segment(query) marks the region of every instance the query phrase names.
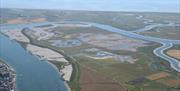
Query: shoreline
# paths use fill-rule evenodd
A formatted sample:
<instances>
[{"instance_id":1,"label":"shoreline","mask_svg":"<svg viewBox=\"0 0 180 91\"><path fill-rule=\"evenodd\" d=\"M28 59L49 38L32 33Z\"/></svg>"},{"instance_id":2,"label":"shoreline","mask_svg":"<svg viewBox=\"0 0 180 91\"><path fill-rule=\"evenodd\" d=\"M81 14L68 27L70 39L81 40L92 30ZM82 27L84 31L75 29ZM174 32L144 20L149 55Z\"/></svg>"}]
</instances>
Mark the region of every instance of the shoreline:
<instances>
[{"instance_id":1,"label":"shoreline","mask_svg":"<svg viewBox=\"0 0 180 91\"><path fill-rule=\"evenodd\" d=\"M63 75L61 71L62 70L59 70L57 66L54 64L50 62L52 61L46 60L44 61L49 65L55 69L53 70L56 70L60 78L60 80L61 78L63 82L65 87L67 88L67 91L71 91L71 89L68 83L66 83L68 82L64 80L62 75ZM42 61L41 57L40 57L36 55L34 55L30 52L24 47L22 46L26 51L30 53L30 55L35 56L41 61ZM31 43L27 43L29 44L40 47L37 45L33 44L30 42ZM49 48L46 49L48 49L53 51L55 50L53 50ZM19 42L16 40L14 41L16 41L21 44L21 42ZM43 48L45 47L41 47L42 48ZM56 52L57 51L55 51L55 52ZM58 51L58 53L59 53L59 52Z\"/></svg>"},{"instance_id":2,"label":"shoreline","mask_svg":"<svg viewBox=\"0 0 180 91\"><path fill-rule=\"evenodd\" d=\"M47 63L55 69L58 73L60 77L60 80L61 78L64 83L64 85L67 89L67 91L71 91L71 89L67 82L63 77L63 72L62 74L61 70L59 70L57 66L52 63L51 62L50 60L46 59L45 59ZM20 44L22 48L24 48L28 53L29 51L30 55L37 56L37 57L41 62L42 59L40 58L43 58L37 55L35 55L31 52L24 46L23 47L23 42L18 39L19 38L14 39L10 39L12 38L10 37L14 35L8 35L2 32L1 33L9 38L11 38L9 39L15 41ZM29 39L29 41L25 43L32 45L42 48L46 48L44 47L42 47L32 43L30 39L22 32L24 30L22 29L18 31L21 31L21 34L28 39ZM59 54L63 56L65 56L60 53L49 48L47 48L47 49ZM15 90L13 91L17 91L19 90ZM69 63L69 61L66 62ZM64 59L66 60L65 57ZM58 62L60 62L59 60ZM73 68L72 69L73 71Z\"/></svg>"},{"instance_id":3,"label":"shoreline","mask_svg":"<svg viewBox=\"0 0 180 91\"><path fill-rule=\"evenodd\" d=\"M67 91L71 91L71 89L68 83L67 84L67 80L66 82L62 76L63 75L61 71L62 70L58 70L60 69L54 64L50 62L52 61L46 60L47 63L55 69L58 73L60 77L60 79L62 79L64 83L64 85L67 89ZM32 44L32 40L23 32L23 28L21 31L21 33L25 36L30 40L28 44L36 46L42 48L46 48L52 51L56 52L64 57L64 59L66 59L64 55L64 54L61 53L57 51L50 48L40 46L33 43ZM27 47L26 49L24 45L24 49L30 53L32 54L30 55L36 56L38 55L33 55L33 53L29 52L27 49ZM41 57L38 56L38 57L41 61ZM68 59L67 62L69 63ZM73 72L73 67L72 70ZM21 43L20 42L20 44L21 44Z\"/></svg>"},{"instance_id":4,"label":"shoreline","mask_svg":"<svg viewBox=\"0 0 180 91\"><path fill-rule=\"evenodd\" d=\"M62 73L60 69L59 71L59 69L55 64L51 63L51 61L47 59L45 59L47 63L53 67L58 73L60 77L60 80L61 78L64 82L64 84L67 89L67 91L71 91L71 89L69 85L65 79L63 77L63 73ZM57 51L50 48L40 46L33 43L32 44L32 40L23 32L23 28L21 31L21 32L25 37L29 39L29 43L28 44L36 46L41 48L45 48L55 52L63 56L64 59L69 63L71 63L67 60L66 60L65 56L61 53ZM28 49L24 47L27 52L28 51L30 53L32 54L30 55L36 56L38 55L32 55L34 54L27 50ZM41 61L41 57L39 56L38 57ZM73 72L73 67L72 70ZM21 43L20 42L20 44L21 44ZM27 47L27 46L26 45L26 47Z\"/></svg>"},{"instance_id":5,"label":"shoreline","mask_svg":"<svg viewBox=\"0 0 180 91\"><path fill-rule=\"evenodd\" d=\"M54 68L58 73L60 77L63 81L65 86L67 89L67 91L71 91L71 89L67 82L62 78L62 74L58 68L59 67L55 67L57 66L55 65L49 61L47 59L46 62Z\"/></svg>"},{"instance_id":6,"label":"shoreline","mask_svg":"<svg viewBox=\"0 0 180 91\"><path fill-rule=\"evenodd\" d=\"M56 70L60 78L60 80L61 78L64 83L64 85L67 89L67 91L71 91L71 89L67 82L63 77L63 74L59 68L49 60L48 59L44 59L43 58L37 55L35 55L26 48L24 49L31 54L33 56L37 56L37 57L41 62L42 60L42 58L44 60L52 67ZM42 48L46 48L45 47L42 47L37 45L30 42L29 44L28 42L28 44ZM46 49L48 49L52 51L57 52L49 48ZM59 52L56 53L61 54ZM61 61L56 61L59 62ZM69 61L68 62L69 64ZM73 70L73 69L72 68L72 70Z\"/></svg>"}]
</instances>

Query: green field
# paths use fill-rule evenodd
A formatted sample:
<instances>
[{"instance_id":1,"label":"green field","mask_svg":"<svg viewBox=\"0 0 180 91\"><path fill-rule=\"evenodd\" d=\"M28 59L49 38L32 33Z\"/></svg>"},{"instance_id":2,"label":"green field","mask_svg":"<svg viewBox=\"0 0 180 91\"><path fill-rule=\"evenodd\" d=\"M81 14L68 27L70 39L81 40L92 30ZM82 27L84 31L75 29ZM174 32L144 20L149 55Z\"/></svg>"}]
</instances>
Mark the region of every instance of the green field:
<instances>
[{"instance_id":1,"label":"green field","mask_svg":"<svg viewBox=\"0 0 180 91\"><path fill-rule=\"evenodd\" d=\"M72 63L74 69L73 74L71 78L71 81L67 83L71 86L70 87L77 91L81 90L80 89L79 80L80 70L78 66L79 64L85 66L89 67L94 70L95 70L100 73L101 73L106 77L118 83L129 90L130 91L138 91L142 89L147 89L143 91L167 91L172 87L168 87L162 84L158 83L154 81L146 80L139 84L133 85L129 84L129 81L136 79L140 77L144 77L153 74L160 72L166 72L174 76L177 76L175 72L169 67L169 63L157 57L153 54L152 53L153 49L154 49L161 45L155 44L151 46L141 47L140 47L137 52L124 51L118 50L120 51L115 51L105 50L114 53L124 55L128 55L126 54L133 56L134 58L138 58L138 61L133 64L125 63L120 63L115 61L111 59L97 60L83 56L79 56L75 54L81 53L81 50L84 49L91 47L91 45L89 45L85 44L77 47L65 48L61 48L50 45L47 41L38 41L34 39L30 38L31 39L31 43L38 46L49 48L58 52L64 55L65 55L66 59ZM54 64L60 69L63 64L56 62L51 62ZM64 53L61 53L63 49Z\"/></svg>"},{"instance_id":2,"label":"green field","mask_svg":"<svg viewBox=\"0 0 180 91\"><path fill-rule=\"evenodd\" d=\"M117 82L121 85L127 88L131 91L139 91L142 89L148 89L148 91L169 91L168 88L171 88L161 84L157 83L157 82L146 80L145 81L141 83L136 85L132 85L128 84L128 82L134 79L136 79L140 77L148 76L148 75L164 71L165 72L167 72L171 74L174 74L172 70L172 69L167 66L168 64L167 62L158 58L154 55L151 55L151 53L153 49L157 47L157 45L155 46L151 46L140 48L139 49L139 53L138 57L139 59L135 64L123 63L118 63L108 59L109 60L96 60L81 56L76 56L75 58L78 60L79 64L89 67L99 72L100 73L104 74L104 76ZM151 65L154 65L154 67L151 67ZM145 91L147 90L142 90ZM149 53L150 55L148 55ZM146 85L148 86L145 86Z\"/></svg>"},{"instance_id":3,"label":"green field","mask_svg":"<svg viewBox=\"0 0 180 91\"><path fill-rule=\"evenodd\" d=\"M153 29L149 31L141 32L140 34L148 36L157 37L161 38L170 39L180 40L180 30L179 32L180 28L180 27L176 26L178 27L172 26L168 26L164 27L158 27Z\"/></svg>"},{"instance_id":4,"label":"green field","mask_svg":"<svg viewBox=\"0 0 180 91\"><path fill-rule=\"evenodd\" d=\"M77 35L81 33L106 34L110 34L110 32L104 31L100 29L93 27L83 28L85 27L58 27L51 29L56 32L60 32L61 34L57 36L54 36L49 39L45 40L40 40L40 41L35 38L31 37L28 33L23 31L22 33L30 39L30 43L37 46L51 49L61 54L72 64L73 68L72 76L71 77L70 82L68 82L69 86L74 90L71 91L80 91L81 89L80 79L81 77L83 67L87 67L92 70L99 73L104 77L111 80L117 84L122 86L130 91L176 91L175 89L179 86L170 86L161 83L154 80L150 80L146 78L147 76L161 72L165 72L171 75L168 77L178 81L179 81L180 75L176 72L170 67L168 62L154 55L153 52L154 49L160 46L160 44L152 43L148 42L145 46L138 47L137 51L117 50L111 50L104 47L99 47L92 44L88 44L87 42L80 41L83 43L79 46L67 47L61 47L53 46L50 40L65 40L74 39L78 40L79 35ZM139 15L143 15L145 19L146 18L153 20L154 23L167 23L163 20L179 23L179 18L178 14L174 13L146 13L124 12L106 12L84 11L61 11L53 10L55 11L43 10L30 10L27 12L24 10L20 10L12 11L14 10L5 9L3 14L5 14L1 16L4 17L3 23L7 20L16 18L21 17L29 19L37 17L43 17L50 21L70 20L85 21L101 23L111 25L123 29L130 31L144 27L146 25L142 19L136 19ZM116 55L121 55L128 56L138 60L134 63L130 63L126 62L122 63L117 61L112 58L102 59L96 59L80 54L85 54L84 50L90 48L95 48L108 52L112 53ZM169 27L164 27L159 29L159 32L151 31L145 32L140 33L146 35L164 38L179 39L179 28ZM53 64L60 70L65 63L55 61L50 62ZM28 43L20 43L25 49ZM175 49L179 49L179 45L177 45L172 48ZM141 79L140 82L136 82L138 78ZM169 30L174 33L169 34ZM92 56L94 54L97 52L92 52ZM70 39L65 37L70 36ZM169 79L167 78L160 78L163 79Z\"/></svg>"},{"instance_id":5,"label":"green field","mask_svg":"<svg viewBox=\"0 0 180 91\"><path fill-rule=\"evenodd\" d=\"M180 23L179 13L154 13L138 12L140 13L134 12L107 12L89 11L70 11L50 10L33 10L29 9L27 13L26 11L28 10L19 9L15 10L7 9L2 9L2 14L1 19L6 19L4 20L10 19L14 19L20 17L27 19L42 17L47 19L47 21L55 21L70 20L85 21L101 23L111 25L118 28L122 29L129 30L129 31L141 28L145 26L144 21L143 19L136 19L136 17L138 17L140 15L144 16L144 18L150 19L154 21L154 23L167 23L164 21L171 21L176 23Z\"/></svg>"}]
</instances>

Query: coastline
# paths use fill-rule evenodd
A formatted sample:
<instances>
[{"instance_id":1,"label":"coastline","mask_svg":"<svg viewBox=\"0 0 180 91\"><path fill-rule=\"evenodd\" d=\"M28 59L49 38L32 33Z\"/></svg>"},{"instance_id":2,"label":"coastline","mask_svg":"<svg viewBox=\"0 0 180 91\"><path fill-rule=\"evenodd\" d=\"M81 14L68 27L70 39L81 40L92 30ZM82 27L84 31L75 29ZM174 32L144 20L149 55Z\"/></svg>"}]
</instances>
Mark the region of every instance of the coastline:
<instances>
[{"instance_id":1,"label":"coastline","mask_svg":"<svg viewBox=\"0 0 180 91\"><path fill-rule=\"evenodd\" d=\"M64 85L67 89L67 91L71 91L71 89L68 83L66 83L68 82L64 80L62 76L63 75L61 71L62 70L59 70L57 66L54 64L50 62L52 61L46 60L46 62L54 68L58 73L60 77L60 80L61 78L64 82ZM28 35L24 34L23 30L21 30L21 33L25 36L30 40L29 43L29 44L39 47L44 48L46 47L42 47L33 43L32 42L30 38L26 36ZM65 56L60 53L52 49L48 48L46 49L48 49L58 53L62 55L63 56ZM28 51L27 48L26 49L24 45L25 50ZM31 55L35 56L37 55L33 55L30 51ZM40 59L41 59L39 56L37 57ZM69 62L68 59L67 61ZM73 70L73 69L72 68L72 70Z\"/></svg>"},{"instance_id":2,"label":"coastline","mask_svg":"<svg viewBox=\"0 0 180 91\"><path fill-rule=\"evenodd\" d=\"M51 64L51 60L41 58L40 56L36 55L35 55L31 52L28 50L27 50L26 46L23 46L23 43L27 43L27 44L36 46L41 48L45 48L32 43L31 40L32 39L29 39L23 32L22 33L23 29L22 29L18 31L22 31L20 32L18 32L22 34L22 36L27 38L28 39L30 40L28 42L26 41L27 42L21 41L22 40L18 38L20 37L18 37L14 39L10 38L14 35L10 34L7 34L1 31L0 32L4 35L11 39L12 40L16 41L17 42L27 51L32 55L34 56L38 56L36 57L40 59L40 60L44 59L42 60L46 60L47 63L55 69L58 73L60 77L60 80L61 78L64 82L64 85L67 89L67 91L71 91L71 89L67 82L63 77L63 73L61 73L61 69L60 71L57 66L52 63ZM49 48L46 48L51 51L52 51L61 55L62 54ZM13 91L17 91L19 90L15 90ZM69 61L66 62L69 63ZM65 57L64 59L66 60ZM63 54L62 56L64 56ZM72 69L73 71L73 68Z\"/></svg>"},{"instance_id":3,"label":"coastline","mask_svg":"<svg viewBox=\"0 0 180 91\"><path fill-rule=\"evenodd\" d=\"M72 67L72 71L71 78L69 79L71 79L74 72L75 70L76 72L76 66L74 69L74 65L75 66L73 62L70 61L72 60L68 60L69 58L69 56L65 55L63 51L58 51L52 48L49 48L42 45L39 45L31 42L33 41L30 39L30 43L29 44L43 48L46 48L58 53L64 56L64 58L69 62L67 63L71 63ZM71 87L67 82L67 81L66 81L62 78L62 74L61 69L60 71L56 65L52 63L54 61L50 61L46 60L49 65L53 65L51 66L55 68L55 71L56 69L60 76L60 80L61 78L63 80L68 91L72 91L73 87L71 89ZM29 36L27 36L23 33L27 38ZM24 45L25 51L26 49ZM39 59L40 57L37 56ZM70 83L71 81L72 80L69 81ZM32 53L30 54L33 55ZM35 56L37 55L34 55Z\"/></svg>"},{"instance_id":4,"label":"coastline","mask_svg":"<svg viewBox=\"0 0 180 91\"><path fill-rule=\"evenodd\" d=\"M59 67L55 67L57 66L55 65L49 61L47 59L46 62L54 68L58 73L60 77L64 82L64 84L67 89L67 91L71 91L71 89L67 82L62 78L62 74L58 68Z\"/></svg>"},{"instance_id":5,"label":"coastline","mask_svg":"<svg viewBox=\"0 0 180 91\"><path fill-rule=\"evenodd\" d=\"M63 72L62 74L61 70L59 70L57 66L55 64L51 63L51 61L47 59L44 59L39 56L32 54L34 53L29 52L29 50L27 50L27 48L24 49L30 53L30 54L34 56L37 56L37 59L38 57L41 61L43 59L44 60L58 72L60 79L62 79L64 81L64 85L67 89L67 91L71 91L71 89L67 82L63 77ZM42 48L45 48L40 46L39 46L30 42L29 44L32 45ZM55 51L49 48L46 48L52 51L57 52ZM56 53L58 53L61 54L58 52ZM68 61L68 63L69 63L69 62ZM73 69L72 68L72 70L73 70Z\"/></svg>"}]
</instances>

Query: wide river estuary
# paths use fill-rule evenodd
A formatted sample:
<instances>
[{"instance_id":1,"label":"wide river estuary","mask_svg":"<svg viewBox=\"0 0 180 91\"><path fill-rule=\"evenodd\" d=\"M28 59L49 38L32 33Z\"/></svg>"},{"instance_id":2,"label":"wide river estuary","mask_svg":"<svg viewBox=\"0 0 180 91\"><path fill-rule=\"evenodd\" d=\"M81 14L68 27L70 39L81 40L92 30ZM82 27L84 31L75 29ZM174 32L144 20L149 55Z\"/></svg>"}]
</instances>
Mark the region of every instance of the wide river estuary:
<instances>
[{"instance_id":1,"label":"wide river estuary","mask_svg":"<svg viewBox=\"0 0 180 91\"><path fill-rule=\"evenodd\" d=\"M15 41L11 40L7 37L1 34L0 35L0 58L1 58L7 62L5 63L7 63L13 67L17 74L17 86L19 91L67 91L67 89L65 85L63 80L60 79L60 77L59 72L46 61L40 61L37 57L33 56L23 48L20 44ZM173 40L157 38L146 36L139 35L135 33L130 32L116 28L112 27L112 26L95 23L85 22L78 22L68 21L71 23L80 23L91 24L92 26L100 28L107 31L114 32L121 35L128 37L142 40L155 42L158 43L163 44L163 46L158 48L154 50L154 54L159 57L160 57L169 62L172 68L178 72L180 72L180 63L179 61L164 54L163 51L173 46L173 44L180 44L180 40ZM12 29L21 29L25 27L31 27L40 25L51 24L50 22L45 22L47 23L36 23L30 24L10 25L4 25L0 26L1 30Z\"/></svg>"},{"instance_id":2,"label":"wide river estuary","mask_svg":"<svg viewBox=\"0 0 180 91\"><path fill-rule=\"evenodd\" d=\"M17 76L17 87L19 91L67 91L67 89L65 85L64 86L64 81L60 79L60 77L59 72L46 61L40 61L37 57L33 56L28 52L19 44L15 41L11 40L7 37L1 34L0 35L0 58L2 58L7 63L11 66L13 67L16 72Z\"/></svg>"}]
</instances>

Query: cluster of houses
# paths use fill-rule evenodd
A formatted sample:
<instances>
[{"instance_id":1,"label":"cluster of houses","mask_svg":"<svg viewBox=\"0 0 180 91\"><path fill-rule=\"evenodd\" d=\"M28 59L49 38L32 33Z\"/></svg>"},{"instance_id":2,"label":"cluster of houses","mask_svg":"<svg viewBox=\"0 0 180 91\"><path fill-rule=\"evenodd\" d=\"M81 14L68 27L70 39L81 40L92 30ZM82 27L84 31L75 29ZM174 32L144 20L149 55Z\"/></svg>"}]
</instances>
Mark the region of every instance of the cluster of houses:
<instances>
[{"instance_id":1,"label":"cluster of houses","mask_svg":"<svg viewBox=\"0 0 180 91\"><path fill-rule=\"evenodd\" d=\"M15 72L11 69L10 68L10 67L5 64L1 63L0 64L0 91L15 91L16 87L15 82L16 84Z\"/></svg>"}]
</instances>

